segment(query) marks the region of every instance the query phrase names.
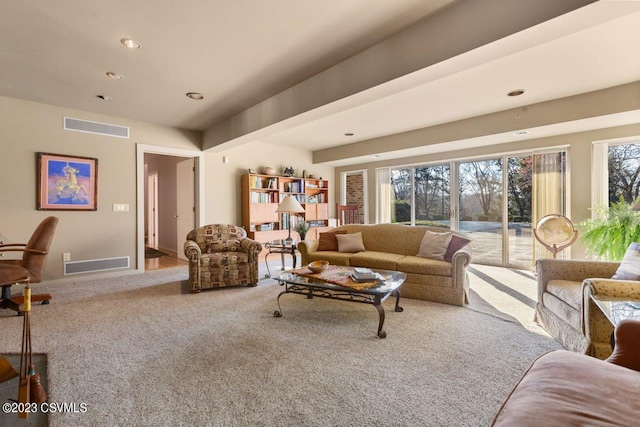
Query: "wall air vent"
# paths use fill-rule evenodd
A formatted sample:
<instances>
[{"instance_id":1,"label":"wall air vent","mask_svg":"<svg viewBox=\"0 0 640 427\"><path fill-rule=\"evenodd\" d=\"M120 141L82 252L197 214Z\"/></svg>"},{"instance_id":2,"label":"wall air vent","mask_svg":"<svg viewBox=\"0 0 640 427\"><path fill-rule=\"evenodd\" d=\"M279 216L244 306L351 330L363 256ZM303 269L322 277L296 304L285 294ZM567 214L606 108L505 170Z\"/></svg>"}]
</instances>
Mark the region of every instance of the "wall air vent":
<instances>
[{"instance_id":1,"label":"wall air vent","mask_svg":"<svg viewBox=\"0 0 640 427\"><path fill-rule=\"evenodd\" d=\"M126 257L121 257L79 261L65 262L63 263L64 269L64 275L68 275L86 273L105 271L108 270L125 269L130 267L130 259L127 255Z\"/></svg>"},{"instance_id":2,"label":"wall air vent","mask_svg":"<svg viewBox=\"0 0 640 427\"><path fill-rule=\"evenodd\" d=\"M83 132L109 136L129 139L129 128L115 125L89 121L74 118L64 117L63 128L66 130Z\"/></svg>"}]
</instances>

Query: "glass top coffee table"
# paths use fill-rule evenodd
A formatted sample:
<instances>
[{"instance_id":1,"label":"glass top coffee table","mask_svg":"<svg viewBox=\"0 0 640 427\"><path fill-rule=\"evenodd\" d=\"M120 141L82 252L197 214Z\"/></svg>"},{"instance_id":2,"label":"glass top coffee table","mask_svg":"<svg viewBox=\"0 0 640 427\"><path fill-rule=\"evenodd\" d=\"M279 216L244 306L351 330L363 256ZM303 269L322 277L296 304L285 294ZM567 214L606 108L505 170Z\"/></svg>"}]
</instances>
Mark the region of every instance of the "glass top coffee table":
<instances>
[{"instance_id":1,"label":"glass top coffee table","mask_svg":"<svg viewBox=\"0 0 640 427\"><path fill-rule=\"evenodd\" d=\"M346 281L344 285L328 282L320 278L296 273L304 270L300 269L285 272L277 278L278 283L286 288L277 297L278 310L274 312L274 317L282 317L280 302L280 297L285 294L290 293L306 295L310 299L314 297L333 299L374 305L379 314L379 321L377 335L381 338L386 338L386 333L383 329L385 314L382 304L390 295L396 296L395 311L400 313L404 310L399 306L400 296L399 289L406 279L406 274L401 272L376 269L371 269L379 275L379 279L375 280L375 284L363 285L368 287L363 289L359 288L359 284L349 283L355 287L349 287ZM334 269L334 277L349 276L353 268L347 267L329 266L329 269Z\"/></svg>"}]
</instances>

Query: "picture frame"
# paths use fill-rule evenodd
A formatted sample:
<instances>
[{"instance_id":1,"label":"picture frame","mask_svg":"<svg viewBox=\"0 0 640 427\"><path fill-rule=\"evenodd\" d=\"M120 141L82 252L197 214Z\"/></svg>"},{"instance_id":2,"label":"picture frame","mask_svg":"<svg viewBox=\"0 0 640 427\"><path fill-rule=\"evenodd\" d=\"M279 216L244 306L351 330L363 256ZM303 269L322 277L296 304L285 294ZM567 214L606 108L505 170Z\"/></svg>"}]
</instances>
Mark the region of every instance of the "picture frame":
<instances>
[{"instance_id":1,"label":"picture frame","mask_svg":"<svg viewBox=\"0 0 640 427\"><path fill-rule=\"evenodd\" d=\"M94 158L38 152L37 157L37 210L97 211L98 171L98 159Z\"/></svg>"}]
</instances>

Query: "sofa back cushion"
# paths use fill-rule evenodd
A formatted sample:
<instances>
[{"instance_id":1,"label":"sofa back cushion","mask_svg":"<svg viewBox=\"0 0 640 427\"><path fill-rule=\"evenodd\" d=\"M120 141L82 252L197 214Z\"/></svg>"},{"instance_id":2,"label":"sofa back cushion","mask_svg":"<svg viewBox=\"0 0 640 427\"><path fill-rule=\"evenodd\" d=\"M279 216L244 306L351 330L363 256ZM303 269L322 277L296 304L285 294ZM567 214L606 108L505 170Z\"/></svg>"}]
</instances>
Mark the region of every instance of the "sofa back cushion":
<instances>
[{"instance_id":1,"label":"sofa back cushion","mask_svg":"<svg viewBox=\"0 0 640 427\"><path fill-rule=\"evenodd\" d=\"M427 230L440 233L452 233L455 235L461 235L444 228L421 226L411 226L396 224L373 224L369 225L357 224L351 224L338 227L334 230L343 230L347 233L351 233L362 232L363 242L367 251L374 251L392 253L415 256L419 252L421 243L425 233Z\"/></svg>"},{"instance_id":2,"label":"sofa back cushion","mask_svg":"<svg viewBox=\"0 0 640 427\"><path fill-rule=\"evenodd\" d=\"M343 234L337 233L335 236L337 240L338 246L338 251L344 253L354 253L366 251L363 241L362 236L362 232L357 232L350 234Z\"/></svg>"},{"instance_id":3,"label":"sofa back cushion","mask_svg":"<svg viewBox=\"0 0 640 427\"><path fill-rule=\"evenodd\" d=\"M428 230L426 230L422 239L419 251L417 254L418 257L430 258L431 259L444 260L444 258L452 238L452 233L439 233Z\"/></svg>"},{"instance_id":4,"label":"sofa back cushion","mask_svg":"<svg viewBox=\"0 0 640 427\"><path fill-rule=\"evenodd\" d=\"M338 243L336 238L336 234L343 234L347 233L343 230L338 230L334 231L324 232L319 233L319 240L318 251L338 251Z\"/></svg>"}]
</instances>

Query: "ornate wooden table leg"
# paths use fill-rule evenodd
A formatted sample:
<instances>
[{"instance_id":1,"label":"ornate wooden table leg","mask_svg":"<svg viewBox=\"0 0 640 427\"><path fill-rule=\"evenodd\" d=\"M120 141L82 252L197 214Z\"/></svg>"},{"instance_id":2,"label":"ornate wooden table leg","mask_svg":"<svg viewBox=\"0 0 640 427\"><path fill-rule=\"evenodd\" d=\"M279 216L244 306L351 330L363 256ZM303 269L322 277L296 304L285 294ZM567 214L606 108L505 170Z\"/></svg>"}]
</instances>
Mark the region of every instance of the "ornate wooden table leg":
<instances>
[{"instance_id":1,"label":"ornate wooden table leg","mask_svg":"<svg viewBox=\"0 0 640 427\"><path fill-rule=\"evenodd\" d=\"M398 312L402 312L403 310L403 309L400 305L399 307L400 296L400 292L397 290L393 292L396 296L395 311Z\"/></svg>"},{"instance_id":2,"label":"ornate wooden table leg","mask_svg":"<svg viewBox=\"0 0 640 427\"><path fill-rule=\"evenodd\" d=\"M377 310L379 314L379 323L378 330L377 334L379 338L386 338L386 333L383 329L383 326L385 318L385 314L384 309L379 298L377 296L374 305Z\"/></svg>"}]
</instances>

